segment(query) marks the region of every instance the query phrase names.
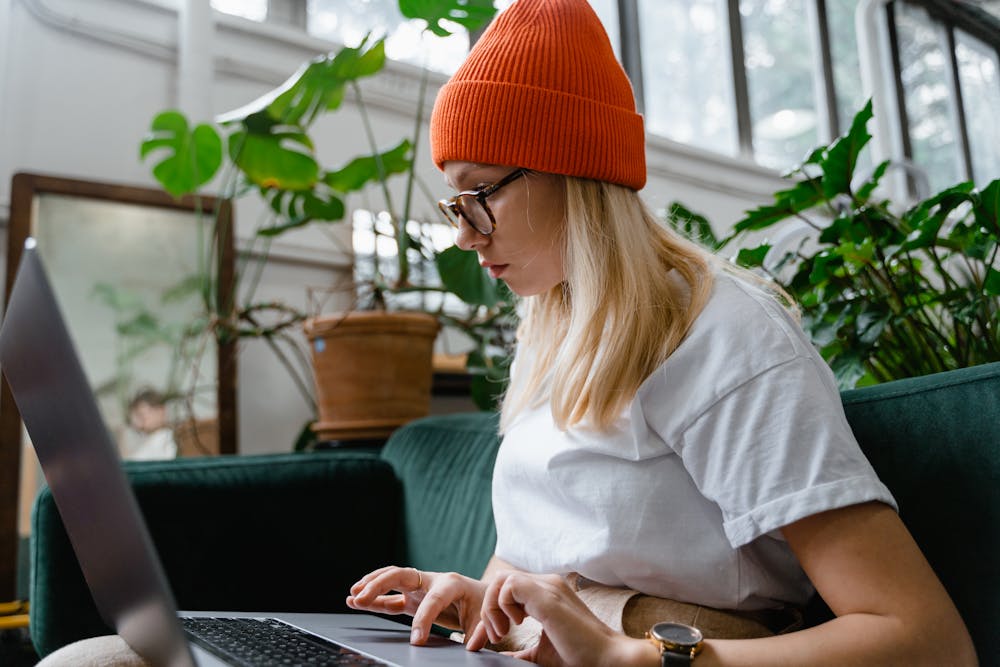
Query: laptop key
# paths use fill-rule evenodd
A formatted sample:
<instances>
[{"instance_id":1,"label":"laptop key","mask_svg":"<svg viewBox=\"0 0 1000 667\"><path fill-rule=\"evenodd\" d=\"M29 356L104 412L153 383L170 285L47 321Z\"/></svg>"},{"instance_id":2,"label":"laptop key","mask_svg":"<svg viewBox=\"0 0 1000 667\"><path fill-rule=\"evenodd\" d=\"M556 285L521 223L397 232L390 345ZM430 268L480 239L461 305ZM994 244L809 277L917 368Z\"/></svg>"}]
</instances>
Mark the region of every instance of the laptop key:
<instances>
[{"instance_id":1,"label":"laptop key","mask_svg":"<svg viewBox=\"0 0 1000 667\"><path fill-rule=\"evenodd\" d=\"M285 665L292 667L312 665L329 666L352 665L386 665L387 663L366 656L346 647L321 637L307 633L275 619L190 617L180 619L186 635L195 643L220 658L240 667L271 667L275 665Z\"/></svg>"}]
</instances>

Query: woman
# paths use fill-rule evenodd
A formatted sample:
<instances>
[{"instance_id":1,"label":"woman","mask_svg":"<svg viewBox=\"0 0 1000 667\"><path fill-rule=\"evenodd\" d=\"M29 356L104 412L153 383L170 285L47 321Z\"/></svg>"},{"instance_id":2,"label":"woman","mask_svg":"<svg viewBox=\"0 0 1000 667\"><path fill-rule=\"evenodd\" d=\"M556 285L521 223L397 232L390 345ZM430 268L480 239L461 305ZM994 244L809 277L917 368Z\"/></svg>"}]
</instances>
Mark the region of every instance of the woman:
<instances>
[{"instance_id":1,"label":"woman","mask_svg":"<svg viewBox=\"0 0 1000 667\"><path fill-rule=\"evenodd\" d=\"M500 449L492 482L497 550L482 579L393 567L379 569L355 583L346 602L358 610L413 614L412 643L424 643L432 622L465 631L469 649L500 642L527 613L545 628L517 654L547 664L661 664L656 646L637 638L656 621L678 621L708 629L706 641L662 658L705 664L975 664L974 649L957 611L895 513L895 502L865 460L846 422L831 373L785 308L759 286L657 224L636 193L645 184L644 135L628 81L597 18L585 0L520 0L496 19L439 95L431 121L432 156L457 194L440 205L458 229L457 245L477 254L483 267L524 299L511 383L502 405ZM816 628L791 632L795 613L817 590L838 617Z\"/></svg>"}]
</instances>

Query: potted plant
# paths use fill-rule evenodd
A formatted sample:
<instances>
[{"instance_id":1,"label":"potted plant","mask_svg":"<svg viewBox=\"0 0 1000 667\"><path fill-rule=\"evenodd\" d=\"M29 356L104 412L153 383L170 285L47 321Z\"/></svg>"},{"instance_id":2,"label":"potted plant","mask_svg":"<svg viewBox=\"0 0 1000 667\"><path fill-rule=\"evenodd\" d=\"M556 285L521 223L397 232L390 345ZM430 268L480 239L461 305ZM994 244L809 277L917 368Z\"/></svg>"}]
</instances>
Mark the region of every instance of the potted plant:
<instances>
[{"instance_id":1,"label":"potted plant","mask_svg":"<svg viewBox=\"0 0 1000 667\"><path fill-rule=\"evenodd\" d=\"M471 336L477 348L469 357L469 369L477 378L477 394L503 374L497 349L512 310L510 294L481 271L473 255L454 247L438 252L411 233L416 154L421 142L422 114L428 79L424 68L411 136L384 150L377 147L358 81L377 74L385 64L384 41L365 39L358 47L346 47L305 64L281 86L247 105L217 118L219 129L208 124L193 125L177 110L157 114L141 147L141 157L155 156L153 175L174 196L193 193L218 177L220 202L227 204L239 197L255 194L266 203L269 216L254 233L262 248L257 254L266 260L268 243L277 236L307 224L341 223L347 210L345 196L372 186L383 194L385 214L391 222L388 234L396 249L393 270L379 269L355 287L356 303L365 300L372 309L312 317L283 303L259 302L253 298L261 267L245 259L240 262L231 299L213 300L211 286L217 278L211 241L221 232L207 221L203 285L206 333L222 341L256 336L265 339L289 370L306 399L312 400L306 373L296 363L296 334L302 324L310 340L321 438L340 440L383 436L402 423L428 412L432 345L441 323L451 325ZM310 128L321 116L338 111L349 90L353 94L371 150L329 170L319 164ZM404 16L424 19L433 34L448 34L443 18L460 23L472 32L486 23L495 11L490 0L399 0ZM467 308L461 315L439 303L429 312L393 312L395 297L419 291L455 295ZM441 281L421 282L413 280L409 266L413 256L432 258ZM403 206L395 207L387 184L392 178L406 178Z\"/></svg>"},{"instance_id":2,"label":"potted plant","mask_svg":"<svg viewBox=\"0 0 1000 667\"><path fill-rule=\"evenodd\" d=\"M1000 179L977 190L971 181L955 185L903 209L879 196L879 186L891 165L887 160L862 179L856 176L858 155L871 138L866 126L873 114L870 101L855 117L848 133L827 146L814 150L803 163L786 175L795 183L774 195L774 203L751 210L735 225L733 235L717 242L706 220L676 204L668 214L672 224L720 248L768 232L769 238L737 253L736 263L763 272L790 295L802 313L802 324L835 373L842 389L1000 360L1000 271L997 263L1000 246Z\"/></svg>"}]
</instances>

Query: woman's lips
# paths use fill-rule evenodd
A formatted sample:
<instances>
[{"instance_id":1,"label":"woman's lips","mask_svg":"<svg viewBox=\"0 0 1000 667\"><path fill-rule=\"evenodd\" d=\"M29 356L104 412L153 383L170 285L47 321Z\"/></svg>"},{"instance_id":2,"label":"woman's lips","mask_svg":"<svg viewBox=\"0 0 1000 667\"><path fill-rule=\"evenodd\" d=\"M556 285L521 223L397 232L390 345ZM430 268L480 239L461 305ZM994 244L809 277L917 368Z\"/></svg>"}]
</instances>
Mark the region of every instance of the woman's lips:
<instances>
[{"instance_id":1,"label":"woman's lips","mask_svg":"<svg viewBox=\"0 0 1000 667\"><path fill-rule=\"evenodd\" d=\"M495 264L484 262L480 265L487 270L490 276L494 279L500 278L509 265L505 264Z\"/></svg>"}]
</instances>

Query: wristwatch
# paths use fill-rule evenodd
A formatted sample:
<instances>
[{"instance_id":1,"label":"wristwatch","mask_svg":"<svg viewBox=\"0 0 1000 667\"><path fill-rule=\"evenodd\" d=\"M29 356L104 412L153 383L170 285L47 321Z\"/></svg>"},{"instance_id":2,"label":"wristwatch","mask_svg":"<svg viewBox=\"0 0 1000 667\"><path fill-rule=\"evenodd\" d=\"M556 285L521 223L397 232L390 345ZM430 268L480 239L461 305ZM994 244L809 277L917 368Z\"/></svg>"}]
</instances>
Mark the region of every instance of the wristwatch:
<instances>
[{"instance_id":1,"label":"wristwatch","mask_svg":"<svg viewBox=\"0 0 1000 667\"><path fill-rule=\"evenodd\" d=\"M648 639L658 646L661 656L661 667L669 667L681 665L690 665L697 654L701 651L703 644L703 635L697 628L683 624L671 622L661 622L653 625L646 635Z\"/></svg>"}]
</instances>

